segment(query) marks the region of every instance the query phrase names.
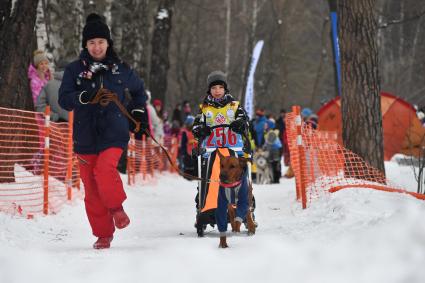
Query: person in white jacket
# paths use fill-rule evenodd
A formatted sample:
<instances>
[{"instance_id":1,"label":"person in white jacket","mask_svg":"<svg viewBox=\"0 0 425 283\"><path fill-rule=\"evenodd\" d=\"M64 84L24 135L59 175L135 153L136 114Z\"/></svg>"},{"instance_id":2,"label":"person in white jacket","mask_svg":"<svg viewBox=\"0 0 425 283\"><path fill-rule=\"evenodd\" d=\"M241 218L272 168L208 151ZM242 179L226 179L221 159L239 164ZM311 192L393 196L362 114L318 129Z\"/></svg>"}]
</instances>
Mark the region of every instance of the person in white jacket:
<instances>
[{"instance_id":1,"label":"person in white jacket","mask_svg":"<svg viewBox=\"0 0 425 283\"><path fill-rule=\"evenodd\" d=\"M164 134L163 126L163 122L162 120L157 114L155 109L151 103L151 94L149 90L145 90L147 97L146 105L146 108L148 112L150 123L149 123L151 127L150 132L153 136L159 143L163 144Z\"/></svg>"}]
</instances>

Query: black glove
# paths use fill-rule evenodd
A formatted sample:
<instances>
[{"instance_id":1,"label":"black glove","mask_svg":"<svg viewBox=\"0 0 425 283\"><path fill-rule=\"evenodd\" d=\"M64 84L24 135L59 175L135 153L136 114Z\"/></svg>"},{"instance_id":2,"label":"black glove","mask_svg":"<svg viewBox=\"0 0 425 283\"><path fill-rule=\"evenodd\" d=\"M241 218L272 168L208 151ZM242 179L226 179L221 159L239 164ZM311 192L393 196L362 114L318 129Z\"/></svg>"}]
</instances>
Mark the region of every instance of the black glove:
<instances>
[{"instance_id":1,"label":"black glove","mask_svg":"<svg viewBox=\"0 0 425 283\"><path fill-rule=\"evenodd\" d=\"M94 91L91 92L87 91L82 91L79 95L79 102L82 104L89 104L93 99L96 95L96 92Z\"/></svg>"},{"instance_id":2,"label":"black glove","mask_svg":"<svg viewBox=\"0 0 425 283\"><path fill-rule=\"evenodd\" d=\"M202 139L210 135L211 133L211 128L207 126L201 125L194 127L192 130L193 135L199 140L200 139Z\"/></svg>"},{"instance_id":3,"label":"black glove","mask_svg":"<svg viewBox=\"0 0 425 283\"><path fill-rule=\"evenodd\" d=\"M233 132L240 134L244 133L246 129L246 121L243 119L238 119L230 123L230 127Z\"/></svg>"},{"instance_id":4,"label":"black glove","mask_svg":"<svg viewBox=\"0 0 425 283\"><path fill-rule=\"evenodd\" d=\"M131 116L133 116L134 120L141 123L142 124L149 124L148 111L143 107L138 107L140 108L136 108L132 110L131 111Z\"/></svg>"},{"instance_id":5,"label":"black glove","mask_svg":"<svg viewBox=\"0 0 425 283\"><path fill-rule=\"evenodd\" d=\"M138 107L140 108L136 108L131 111L132 116L136 121L141 123L141 129L147 129L149 124L147 110L143 107Z\"/></svg>"}]
</instances>

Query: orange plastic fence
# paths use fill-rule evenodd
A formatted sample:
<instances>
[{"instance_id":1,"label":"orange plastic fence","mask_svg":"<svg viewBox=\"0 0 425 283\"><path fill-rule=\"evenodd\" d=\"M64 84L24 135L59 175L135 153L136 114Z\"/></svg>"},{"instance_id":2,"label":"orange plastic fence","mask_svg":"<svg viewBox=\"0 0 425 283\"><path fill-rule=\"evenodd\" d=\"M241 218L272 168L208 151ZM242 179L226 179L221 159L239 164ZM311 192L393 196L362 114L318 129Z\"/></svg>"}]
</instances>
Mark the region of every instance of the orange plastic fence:
<instances>
[{"instance_id":1,"label":"orange plastic fence","mask_svg":"<svg viewBox=\"0 0 425 283\"><path fill-rule=\"evenodd\" d=\"M56 123L50 122L50 109L46 109L46 113L41 113L0 107L0 211L14 214L18 213L31 218L36 214L44 213L45 214L58 212L66 201L72 200L75 192L80 199L84 193L79 191L80 185L80 179L78 167L78 160L73 152L72 135L73 113L70 112L68 123ZM175 169L171 166L164 153L157 144L153 143L151 139L135 140L132 133L128 149L127 162L128 182L131 186L136 183L156 182L156 173L166 171L175 172ZM168 137L163 140L163 145L172 157L173 163L177 165L178 142L176 138Z\"/></svg>"},{"instance_id":2,"label":"orange plastic fence","mask_svg":"<svg viewBox=\"0 0 425 283\"><path fill-rule=\"evenodd\" d=\"M151 138L147 138L144 134L142 140L136 140L133 134L131 134L128 150L127 159L127 170L128 184L132 185L136 183L142 183L151 182L156 180L155 174L158 172L163 172L167 171L172 172L176 172L175 168L170 163L165 153L158 144L154 143ZM165 137L162 145L169 153L174 164L177 164L178 144L177 138L173 137Z\"/></svg>"},{"instance_id":3,"label":"orange plastic fence","mask_svg":"<svg viewBox=\"0 0 425 283\"><path fill-rule=\"evenodd\" d=\"M286 126L290 155L291 165L294 171L296 180L297 199L301 201L303 208L306 208L308 203L312 200L330 192L334 192L344 188L368 188L391 192L406 193L411 195L419 199L425 199L425 195L409 192L403 189L390 181L378 170L369 165L357 155L341 146L337 141L337 134L332 132L323 132L312 129L310 126L303 123L300 113L300 106L294 106L291 113L286 114Z\"/></svg>"},{"instance_id":4,"label":"orange plastic fence","mask_svg":"<svg viewBox=\"0 0 425 283\"><path fill-rule=\"evenodd\" d=\"M14 109L0 108L0 210L12 213L20 213L28 217L41 212L45 214L57 212L67 200L72 199L72 187L79 188L79 174L76 164L76 159L72 152L72 127L67 123L56 123L50 122L50 109L46 109L46 114Z\"/></svg>"}]
</instances>

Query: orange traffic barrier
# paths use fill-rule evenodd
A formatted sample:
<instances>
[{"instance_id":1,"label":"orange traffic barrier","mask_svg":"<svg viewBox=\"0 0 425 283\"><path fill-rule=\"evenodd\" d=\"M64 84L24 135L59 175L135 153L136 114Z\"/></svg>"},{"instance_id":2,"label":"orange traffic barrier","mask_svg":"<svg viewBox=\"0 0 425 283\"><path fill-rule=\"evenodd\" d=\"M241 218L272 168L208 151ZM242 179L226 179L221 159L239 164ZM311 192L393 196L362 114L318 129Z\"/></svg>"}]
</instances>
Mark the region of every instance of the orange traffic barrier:
<instances>
[{"instance_id":1,"label":"orange traffic barrier","mask_svg":"<svg viewBox=\"0 0 425 283\"><path fill-rule=\"evenodd\" d=\"M303 208L306 208L308 203L324 194L335 192L344 188L367 188L390 192L405 193L413 196L419 199L425 199L425 195L409 192L387 179L383 173L369 165L357 155L339 144L337 134L332 132L323 132L310 128L312 127L303 123L300 113L299 106L294 106L293 112L286 114L286 128L290 153L290 160L296 179L296 184L297 200L301 201Z\"/></svg>"}]
</instances>

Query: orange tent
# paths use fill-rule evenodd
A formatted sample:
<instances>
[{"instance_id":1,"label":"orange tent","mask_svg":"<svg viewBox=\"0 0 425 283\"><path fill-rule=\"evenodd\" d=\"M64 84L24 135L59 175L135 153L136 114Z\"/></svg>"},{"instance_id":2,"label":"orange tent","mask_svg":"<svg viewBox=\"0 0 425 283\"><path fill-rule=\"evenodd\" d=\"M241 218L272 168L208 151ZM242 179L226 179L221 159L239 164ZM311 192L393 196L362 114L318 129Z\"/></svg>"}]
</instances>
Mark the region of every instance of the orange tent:
<instances>
[{"instance_id":1,"label":"orange tent","mask_svg":"<svg viewBox=\"0 0 425 283\"><path fill-rule=\"evenodd\" d=\"M381 92L381 109L383 117L384 153L384 160L390 160L393 155L397 153L419 156L421 151L422 146L425 146L425 129L417 117L415 109L408 103L402 99L388 93ZM340 96L325 104L318 112L319 120L319 130L328 131L336 131L338 134L338 141L342 146L342 130L341 103Z\"/></svg>"}]
</instances>

